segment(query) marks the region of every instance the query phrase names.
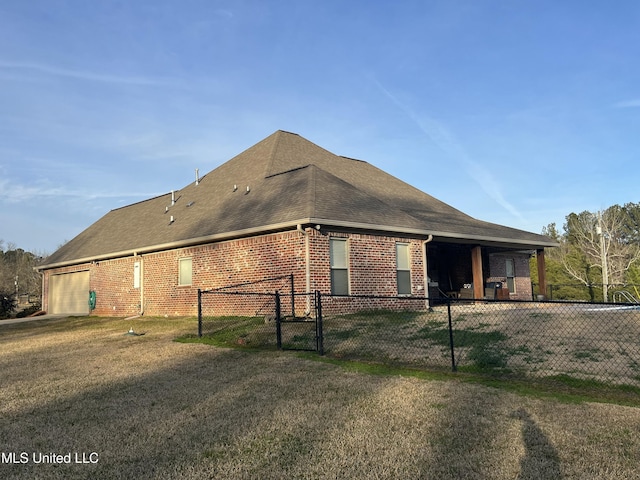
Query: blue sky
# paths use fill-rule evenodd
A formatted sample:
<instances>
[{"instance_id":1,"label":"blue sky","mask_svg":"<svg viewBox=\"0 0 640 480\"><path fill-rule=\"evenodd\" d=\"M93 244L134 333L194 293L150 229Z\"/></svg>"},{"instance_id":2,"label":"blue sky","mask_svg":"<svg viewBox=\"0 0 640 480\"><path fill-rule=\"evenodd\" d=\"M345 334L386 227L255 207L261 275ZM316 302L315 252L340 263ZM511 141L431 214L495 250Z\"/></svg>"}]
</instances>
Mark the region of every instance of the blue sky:
<instances>
[{"instance_id":1,"label":"blue sky","mask_svg":"<svg viewBox=\"0 0 640 480\"><path fill-rule=\"evenodd\" d=\"M195 167L204 174L279 129L294 132L337 154L365 160L474 217L538 233L552 221L561 227L567 214L640 201L638 194L640 137L640 1L428 1L288 1L142 0L130 1L0 0L0 239L26 250L49 254L112 209L184 187L193 180Z\"/></svg>"}]
</instances>

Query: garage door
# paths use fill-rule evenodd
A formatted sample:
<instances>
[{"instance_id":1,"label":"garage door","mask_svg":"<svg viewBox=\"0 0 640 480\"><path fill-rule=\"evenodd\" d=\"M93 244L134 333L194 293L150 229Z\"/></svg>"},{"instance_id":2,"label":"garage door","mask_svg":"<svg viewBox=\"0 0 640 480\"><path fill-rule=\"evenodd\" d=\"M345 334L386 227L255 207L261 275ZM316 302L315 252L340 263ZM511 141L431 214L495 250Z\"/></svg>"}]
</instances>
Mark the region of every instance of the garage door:
<instances>
[{"instance_id":1,"label":"garage door","mask_svg":"<svg viewBox=\"0 0 640 480\"><path fill-rule=\"evenodd\" d=\"M77 314L85 315L89 314L89 307L88 303L89 295L89 271L83 271L72 273L53 275L50 278L49 291L49 313L56 314Z\"/></svg>"}]
</instances>

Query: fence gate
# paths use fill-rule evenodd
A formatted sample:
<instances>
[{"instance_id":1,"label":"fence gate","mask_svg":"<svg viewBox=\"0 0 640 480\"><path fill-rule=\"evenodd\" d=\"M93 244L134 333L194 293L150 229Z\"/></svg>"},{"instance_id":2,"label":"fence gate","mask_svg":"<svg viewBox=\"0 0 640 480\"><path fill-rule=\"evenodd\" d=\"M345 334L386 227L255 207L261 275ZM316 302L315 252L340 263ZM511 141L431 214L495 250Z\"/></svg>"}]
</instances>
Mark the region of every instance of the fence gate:
<instances>
[{"instance_id":1,"label":"fence gate","mask_svg":"<svg viewBox=\"0 0 640 480\"><path fill-rule=\"evenodd\" d=\"M262 348L275 346L282 350L316 351L323 355L322 324L322 317L319 292L300 294L288 293L283 295L277 290L273 293L261 293L248 291L206 290L198 290L198 337L216 335L224 338L223 342L230 342L245 346Z\"/></svg>"},{"instance_id":2,"label":"fence gate","mask_svg":"<svg viewBox=\"0 0 640 480\"><path fill-rule=\"evenodd\" d=\"M282 298L278 292L275 293L275 306L276 328L277 345L278 349L287 350L315 351L322 355L324 354L323 347L322 318L320 294L316 292L313 294L296 294L307 304L304 316L295 316L296 309L292 306L291 311L294 312L292 316L286 316L282 314L283 310ZM291 301L295 302L295 297L292 295ZM290 310L285 307L285 311Z\"/></svg>"}]
</instances>

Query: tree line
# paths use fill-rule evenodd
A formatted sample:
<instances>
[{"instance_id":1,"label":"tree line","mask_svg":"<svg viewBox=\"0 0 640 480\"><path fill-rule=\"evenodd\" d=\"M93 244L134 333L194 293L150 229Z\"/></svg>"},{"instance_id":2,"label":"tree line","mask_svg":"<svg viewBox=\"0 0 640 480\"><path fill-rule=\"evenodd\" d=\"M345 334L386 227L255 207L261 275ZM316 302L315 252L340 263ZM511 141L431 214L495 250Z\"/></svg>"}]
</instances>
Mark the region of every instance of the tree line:
<instances>
[{"instance_id":1,"label":"tree line","mask_svg":"<svg viewBox=\"0 0 640 480\"><path fill-rule=\"evenodd\" d=\"M561 232L553 222L543 229L542 233L550 237L559 243L559 247L547 249L545 254L547 283L553 290L544 292L554 299L568 299L612 302L614 294L623 290L632 294L636 299L640 299L640 203L628 203L622 206L614 205L602 211L574 213L567 215ZM537 280L536 261L531 261L532 282Z\"/></svg>"},{"instance_id":2,"label":"tree line","mask_svg":"<svg viewBox=\"0 0 640 480\"><path fill-rule=\"evenodd\" d=\"M41 299L41 290L42 286L40 274L35 271L35 267L42 261L45 256L23 250L10 243L5 246L4 241L0 240L0 318L6 317L14 310L19 299L39 303Z\"/></svg>"}]
</instances>

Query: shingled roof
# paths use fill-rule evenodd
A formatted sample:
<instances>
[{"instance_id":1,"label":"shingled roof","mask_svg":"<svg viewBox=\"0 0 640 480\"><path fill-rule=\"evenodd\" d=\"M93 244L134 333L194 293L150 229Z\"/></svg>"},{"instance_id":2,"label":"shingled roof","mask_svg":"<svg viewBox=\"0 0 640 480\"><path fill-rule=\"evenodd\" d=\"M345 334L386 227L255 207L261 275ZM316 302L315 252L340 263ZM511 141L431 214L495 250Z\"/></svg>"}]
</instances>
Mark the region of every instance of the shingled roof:
<instances>
[{"instance_id":1,"label":"shingled roof","mask_svg":"<svg viewBox=\"0 0 640 480\"><path fill-rule=\"evenodd\" d=\"M536 248L556 245L552 240L544 236L475 219L394 177L366 162L338 156L293 133L277 131L201 178L197 184L193 182L180 190L111 211L50 256L43 268L191 245L291 228L297 225L315 224L423 236L431 235L442 240Z\"/></svg>"}]
</instances>

